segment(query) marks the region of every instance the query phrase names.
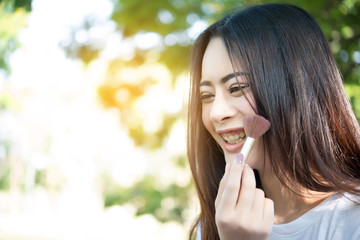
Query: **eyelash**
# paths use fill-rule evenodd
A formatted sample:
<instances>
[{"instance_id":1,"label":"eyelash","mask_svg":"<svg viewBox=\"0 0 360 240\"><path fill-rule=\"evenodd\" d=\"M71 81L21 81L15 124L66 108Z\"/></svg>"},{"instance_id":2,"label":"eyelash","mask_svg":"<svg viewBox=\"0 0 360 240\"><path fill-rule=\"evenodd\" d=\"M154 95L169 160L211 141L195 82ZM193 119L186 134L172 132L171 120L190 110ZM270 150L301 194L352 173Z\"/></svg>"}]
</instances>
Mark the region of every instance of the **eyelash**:
<instances>
[{"instance_id":1,"label":"eyelash","mask_svg":"<svg viewBox=\"0 0 360 240\"><path fill-rule=\"evenodd\" d=\"M244 89L250 86L247 84L236 84L238 83L231 85L228 91L229 91L231 95L231 93L235 93L236 92L241 90L239 89ZM201 95L201 100L205 100L215 96L214 94L206 93L205 93Z\"/></svg>"},{"instance_id":2,"label":"eyelash","mask_svg":"<svg viewBox=\"0 0 360 240\"><path fill-rule=\"evenodd\" d=\"M250 86L247 84L242 85L240 84L233 84L231 87L230 85L229 92L232 93L239 91L240 89L244 89Z\"/></svg>"},{"instance_id":3,"label":"eyelash","mask_svg":"<svg viewBox=\"0 0 360 240\"><path fill-rule=\"evenodd\" d=\"M212 94L202 94L201 96L201 100L208 99L206 98L214 97L214 95Z\"/></svg>"}]
</instances>

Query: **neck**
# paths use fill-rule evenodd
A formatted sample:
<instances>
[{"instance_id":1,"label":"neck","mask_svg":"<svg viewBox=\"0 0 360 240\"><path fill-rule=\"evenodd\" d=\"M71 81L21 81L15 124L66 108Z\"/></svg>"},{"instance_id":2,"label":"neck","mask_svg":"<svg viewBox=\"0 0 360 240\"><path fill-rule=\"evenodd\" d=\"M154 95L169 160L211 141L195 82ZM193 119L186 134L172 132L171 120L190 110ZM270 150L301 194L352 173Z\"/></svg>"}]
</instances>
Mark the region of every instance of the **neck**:
<instances>
[{"instance_id":1,"label":"neck","mask_svg":"<svg viewBox=\"0 0 360 240\"><path fill-rule=\"evenodd\" d=\"M274 224L284 224L293 221L301 216L319 204L332 194L330 193L322 193L306 190L303 189L301 195L296 194L283 186L275 175L272 174L271 177L261 176L262 183L264 191L267 197L274 201L274 209L275 213L274 220Z\"/></svg>"}]
</instances>

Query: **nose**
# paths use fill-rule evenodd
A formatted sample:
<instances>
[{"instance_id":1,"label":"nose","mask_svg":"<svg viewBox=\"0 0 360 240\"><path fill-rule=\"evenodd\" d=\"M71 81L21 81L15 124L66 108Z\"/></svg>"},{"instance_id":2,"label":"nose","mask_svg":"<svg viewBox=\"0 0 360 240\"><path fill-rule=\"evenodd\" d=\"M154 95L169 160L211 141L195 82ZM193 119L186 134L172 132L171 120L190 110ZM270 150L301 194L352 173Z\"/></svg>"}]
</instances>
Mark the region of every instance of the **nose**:
<instances>
[{"instance_id":1,"label":"nose","mask_svg":"<svg viewBox=\"0 0 360 240\"><path fill-rule=\"evenodd\" d=\"M224 94L220 93L218 94L216 94L216 95L213 102L210 113L210 120L216 123L221 123L227 119L234 117L236 114L236 110L235 106L233 106L231 102Z\"/></svg>"}]
</instances>

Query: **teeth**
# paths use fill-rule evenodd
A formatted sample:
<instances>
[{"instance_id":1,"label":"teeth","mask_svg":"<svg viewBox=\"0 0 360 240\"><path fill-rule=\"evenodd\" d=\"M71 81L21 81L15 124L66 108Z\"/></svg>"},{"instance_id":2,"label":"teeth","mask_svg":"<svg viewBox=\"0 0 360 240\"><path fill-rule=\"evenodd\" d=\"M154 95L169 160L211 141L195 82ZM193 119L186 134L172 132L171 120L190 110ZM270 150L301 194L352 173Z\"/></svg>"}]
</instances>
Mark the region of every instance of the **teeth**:
<instances>
[{"instance_id":1,"label":"teeth","mask_svg":"<svg viewBox=\"0 0 360 240\"><path fill-rule=\"evenodd\" d=\"M244 140L246 137L244 133L241 133L236 135L224 136L224 135L222 136L225 141L230 144L235 144L240 142Z\"/></svg>"}]
</instances>

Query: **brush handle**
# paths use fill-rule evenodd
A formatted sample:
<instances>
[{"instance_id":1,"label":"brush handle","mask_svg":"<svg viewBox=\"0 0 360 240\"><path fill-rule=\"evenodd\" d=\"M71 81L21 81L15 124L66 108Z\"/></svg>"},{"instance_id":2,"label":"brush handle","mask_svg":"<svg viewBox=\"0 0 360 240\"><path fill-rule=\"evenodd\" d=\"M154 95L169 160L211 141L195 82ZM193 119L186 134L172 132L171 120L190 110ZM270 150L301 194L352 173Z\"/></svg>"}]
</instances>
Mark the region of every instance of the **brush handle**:
<instances>
[{"instance_id":1,"label":"brush handle","mask_svg":"<svg viewBox=\"0 0 360 240\"><path fill-rule=\"evenodd\" d=\"M242 148L240 153L242 153L244 157L244 159L243 157L244 164L246 160L248 155L249 154L252 147L254 143L255 139L250 137L247 137L247 138Z\"/></svg>"}]
</instances>

